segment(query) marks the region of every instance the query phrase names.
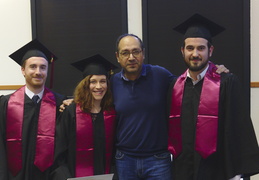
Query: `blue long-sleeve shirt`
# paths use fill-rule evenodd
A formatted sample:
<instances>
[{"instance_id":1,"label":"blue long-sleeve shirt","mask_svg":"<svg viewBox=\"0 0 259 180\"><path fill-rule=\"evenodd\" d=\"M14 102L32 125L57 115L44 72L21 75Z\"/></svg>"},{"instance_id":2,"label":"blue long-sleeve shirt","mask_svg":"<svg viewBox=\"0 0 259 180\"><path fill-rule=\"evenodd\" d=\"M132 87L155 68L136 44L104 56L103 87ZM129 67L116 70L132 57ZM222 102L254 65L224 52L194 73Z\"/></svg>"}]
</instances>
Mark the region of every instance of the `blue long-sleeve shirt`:
<instances>
[{"instance_id":1,"label":"blue long-sleeve shirt","mask_svg":"<svg viewBox=\"0 0 259 180\"><path fill-rule=\"evenodd\" d=\"M116 148L127 154L137 156L148 156L163 152L167 150L167 141L168 136L167 125L166 100L167 93L170 83L175 76L163 67L145 64L142 67L141 77L133 81L128 80L123 74L123 70L112 77L111 82L115 108L117 115L117 139Z\"/></svg>"}]
</instances>

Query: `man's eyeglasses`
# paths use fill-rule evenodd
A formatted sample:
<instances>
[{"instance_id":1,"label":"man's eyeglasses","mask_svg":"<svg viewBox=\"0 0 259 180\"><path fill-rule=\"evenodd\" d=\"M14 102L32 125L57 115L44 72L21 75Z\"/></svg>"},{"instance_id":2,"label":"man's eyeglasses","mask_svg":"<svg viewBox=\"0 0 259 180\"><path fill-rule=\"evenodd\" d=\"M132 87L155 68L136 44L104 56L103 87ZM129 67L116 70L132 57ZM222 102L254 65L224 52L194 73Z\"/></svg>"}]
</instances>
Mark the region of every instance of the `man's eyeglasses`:
<instances>
[{"instance_id":1,"label":"man's eyeglasses","mask_svg":"<svg viewBox=\"0 0 259 180\"><path fill-rule=\"evenodd\" d=\"M133 50L132 52L128 51L123 51L119 53L122 58L129 58L130 54L131 54L135 57L139 57L141 55L142 51L143 50Z\"/></svg>"}]
</instances>

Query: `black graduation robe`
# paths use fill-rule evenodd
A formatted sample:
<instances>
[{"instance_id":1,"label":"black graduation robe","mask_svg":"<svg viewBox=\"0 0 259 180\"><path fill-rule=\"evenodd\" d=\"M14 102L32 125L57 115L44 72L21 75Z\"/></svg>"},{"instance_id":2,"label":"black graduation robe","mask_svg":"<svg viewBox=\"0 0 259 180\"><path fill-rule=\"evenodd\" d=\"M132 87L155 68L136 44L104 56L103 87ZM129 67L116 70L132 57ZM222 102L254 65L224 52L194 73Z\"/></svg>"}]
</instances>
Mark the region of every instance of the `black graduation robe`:
<instances>
[{"instance_id":1,"label":"black graduation robe","mask_svg":"<svg viewBox=\"0 0 259 180\"><path fill-rule=\"evenodd\" d=\"M53 180L62 180L75 177L76 152L76 105L77 104L73 103L66 107L66 108L58 120L57 135L56 152L56 163L58 168L54 171L53 176ZM91 114L96 118L93 121L93 130L94 152L94 175L105 174L105 137L104 118L102 110L99 114ZM84 138L87 140L87 137Z\"/></svg>"},{"instance_id":2,"label":"black graduation robe","mask_svg":"<svg viewBox=\"0 0 259 180\"><path fill-rule=\"evenodd\" d=\"M7 169L6 144L6 116L8 101L11 95L8 95L1 97L0 102L0 154L1 158L0 163L0 179L3 180L48 180L50 174L52 170L52 166L42 173L34 164L35 146L36 142L38 118L41 101L36 105L34 103L27 95L25 95L24 110L24 117L22 131L22 153L23 151L22 158L22 168L20 172L14 178L12 175ZM56 113L57 111L56 118L59 114L59 107L62 103L65 98L64 96L54 93L56 100Z\"/></svg>"},{"instance_id":3,"label":"black graduation robe","mask_svg":"<svg viewBox=\"0 0 259 180\"><path fill-rule=\"evenodd\" d=\"M193 86L191 79L187 78L185 85L182 107L182 116L181 120L182 132L182 152L178 157L173 160L173 180L227 180L235 176L240 174L246 177L259 172L259 150L255 134L248 110L243 101L244 94L241 89L239 81L235 75L222 73L221 76L220 92L219 107L218 134L217 145L217 151L204 160L194 149L195 139L195 128L196 124L198 107L203 80ZM175 80L172 85L173 88Z\"/></svg>"}]
</instances>

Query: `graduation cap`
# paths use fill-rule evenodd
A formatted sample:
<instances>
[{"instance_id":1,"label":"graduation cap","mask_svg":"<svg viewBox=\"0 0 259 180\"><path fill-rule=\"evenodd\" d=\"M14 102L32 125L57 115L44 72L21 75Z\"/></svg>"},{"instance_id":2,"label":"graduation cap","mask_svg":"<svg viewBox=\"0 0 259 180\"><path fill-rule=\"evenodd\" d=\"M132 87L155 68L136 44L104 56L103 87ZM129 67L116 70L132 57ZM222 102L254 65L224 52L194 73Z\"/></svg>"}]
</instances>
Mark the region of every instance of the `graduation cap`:
<instances>
[{"instance_id":1,"label":"graduation cap","mask_svg":"<svg viewBox=\"0 0 259 180\"><path fill-rule=\"evenodd\" d=\"M92 56L81 60L71 64L73 66L82 72L83 72L83 77L85 77L89 75L104 75L108 76L112 70L117 68L117 67L102 56L99 54L97 54Z\"/></svg>"},{"instance_id":2,"label":"graduation cap","mask_svg":"<svg viewBox=\"0 0 259 180\"><path fill-rule=\"evenodd\" d=\"M29 59L31 57L42 57L44 58L50 63L58 58L51 52L41 43L36 39L33 40L22 47L10 55L8 56L11 58L17 63L20 65L22 65L23 64L25 60Z\"/></svg>"},{"instance_id":3,"label":"graduation cap","mask_svg":"<svg viewBox=\"0 0 259 180\"><path fill-rule=\"evenodd\" d=\"M208 40L211 44L212 40L211 38L217 35L223 31L225 30L225 28L221 26L206 18L199 14L195 14L179 25L173 29L182 34L184 34L184 39L194 37L199 37L203 38L207 40Z\"/></svg>"}]
</instances>

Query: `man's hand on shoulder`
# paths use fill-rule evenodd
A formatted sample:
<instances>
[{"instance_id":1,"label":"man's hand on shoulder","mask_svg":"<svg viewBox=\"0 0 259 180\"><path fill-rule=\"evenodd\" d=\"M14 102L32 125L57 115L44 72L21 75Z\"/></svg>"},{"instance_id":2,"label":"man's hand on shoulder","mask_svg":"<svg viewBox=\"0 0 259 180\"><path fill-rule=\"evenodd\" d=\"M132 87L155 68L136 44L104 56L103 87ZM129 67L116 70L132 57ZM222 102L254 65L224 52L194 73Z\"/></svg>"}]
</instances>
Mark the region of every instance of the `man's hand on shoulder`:
<instances>
[{"instance_id":1,"label":"man's hand on shoulder","mask_svg":"<svg viewBox=\"0 0 259 180\"><path fill-rule=\"evenodd\" d=\"M223 65L216 65L217 68L219 68L215 71L219 74L223 73L221 72L227 73L231 72L228 70L230 69L228 69Z\"/></svg>"},{"instance_id":2,"label":"man's hand on shoulder","mask_svg":"<svg viewBox=\"0 0 259 180\"><path fill-rule=\"evenodd\" d=\"M65 100L64 100L62 105L60 105L59 111L62 112L65 110L66 106L70 105L73 101L73 99L67 99Z\"/></svg>"}]
</instances>

